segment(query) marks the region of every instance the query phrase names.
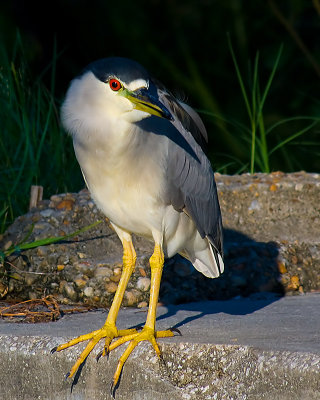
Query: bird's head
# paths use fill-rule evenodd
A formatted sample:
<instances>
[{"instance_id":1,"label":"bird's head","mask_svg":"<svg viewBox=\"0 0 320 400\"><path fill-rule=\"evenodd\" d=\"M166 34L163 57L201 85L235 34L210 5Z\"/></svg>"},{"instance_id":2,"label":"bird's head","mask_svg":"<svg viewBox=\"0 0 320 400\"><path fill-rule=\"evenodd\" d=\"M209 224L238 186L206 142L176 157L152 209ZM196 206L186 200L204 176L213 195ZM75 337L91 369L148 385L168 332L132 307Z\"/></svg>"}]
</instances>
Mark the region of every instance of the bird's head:
<instances>
[{"instance_id":1,"label":"bird's head","mask_svg":"<svg viewBox=\"0 0 320 400\"><path fill-rule=\"evenodd\" d=\"M157 91L157 87L150 77L147 71L139 64L131 60L124 58L113 57L99 60L92 63L87 66L80 76L79 76L72 81L67 93L65 101L62 107L62 120L64 125L69 132L75 133L79 127L84 126L89 129L94 129L121 121L132 123L137 122L151 115L171 120L172 116L165 106L160 102Z\"/></svg>"}]
</instances>

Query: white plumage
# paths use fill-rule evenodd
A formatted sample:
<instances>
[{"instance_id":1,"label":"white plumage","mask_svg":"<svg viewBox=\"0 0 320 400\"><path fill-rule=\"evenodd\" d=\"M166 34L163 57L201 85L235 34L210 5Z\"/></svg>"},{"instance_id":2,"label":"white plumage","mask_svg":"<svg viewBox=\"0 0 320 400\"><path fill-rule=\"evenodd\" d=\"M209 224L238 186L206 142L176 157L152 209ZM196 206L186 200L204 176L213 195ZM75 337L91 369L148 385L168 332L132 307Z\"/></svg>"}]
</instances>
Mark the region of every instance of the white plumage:
<instances>
[{"instance_id":1,"label":"white plumage","mask_svg":"<svg viewBox=\"0 0 320 400\"><path fill-rule=\"evenodd\" d=\"M168 137L141 130L135 123L151 116L146 112L137 110L128 99L112 91L108 85L97 79L93 72L89 71L72 82L62 108L62 120L64 127L72 134L75 152L87 185L95 202L116 228L119 236L132 233L144 236L162 245L167 258L179 253L188 258L198 270L208 277L216 277L224 270L221 256L219 255L220 273L209 240L201 237L193 221L185 212L177 211L166 201L167 181L168 147L171 143ZM132 91L149 85L147 80L139 79L128 85ZM188 106L183 104L185 110L197 114Z\"/></svg>"}]
</instances>

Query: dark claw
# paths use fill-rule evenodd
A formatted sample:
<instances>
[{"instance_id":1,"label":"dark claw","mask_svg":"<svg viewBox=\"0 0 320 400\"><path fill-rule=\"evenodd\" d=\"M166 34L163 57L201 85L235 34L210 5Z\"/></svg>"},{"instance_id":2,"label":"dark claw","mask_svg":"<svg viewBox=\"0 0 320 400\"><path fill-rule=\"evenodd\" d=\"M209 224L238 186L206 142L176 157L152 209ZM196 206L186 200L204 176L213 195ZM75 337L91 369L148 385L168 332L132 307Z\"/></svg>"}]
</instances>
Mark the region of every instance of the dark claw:
<instances>
[{"instance_id":1,"label":"dark claw","mask_svg":"<svg viewBox=\"0 0 320 400\"><path fill-rule=\"evenodd\" d=\"M69 378L70 374L70 372L68 372L65 376L65 381Z\"/></svg>"},{"instance_id":2,"label":"dark claw","mask_svg":"<svg viewBox=\"0 0 320 400\"><path fill-rule=\"evenodd\" d=\"M96 357L96 358L97 363L102 356L103 352L103 351L101 351L101 353L100 351Z\"/></svg>"},{"instance_id":3,"label":"dark claw","mask_svg":"<svg viewBox=\"0 0 320 400\"><path fill-rule=\"evenodd\" d=\"M138 332L143 330L143 328L144 327L140 326L135 328Z\"/></svg>"},{"instance_id":4,"label":"dark claw","mask_svg":"<svg viewBox=\"0 0 320 400\"><path fill-rule=\"evenodd\" d=\"M52 348L50 352L52 354L56 352L58 347L57 345L56 347Z\"/></svg>"},{"instance_id":5,"label":"dark claw","mask_svg":"<svg viewBox=\"0 0 320 400\"><path fill-rule=\"evenodd\" d=\"M118 388L120 383L123 370L122 368L120 374L120 375L118 379L116 384L114 384L114 379L111 383L110 390L110 394L113 399L115 399L115 395L116 391Z\"/></svg>"},{"instance_id":6,"label":"dark claw","mask_svg":"<svg viewBox=\"0 0 320 400\"><path fill-rule=\"evenodd\" d=\"M113 383L112 381L110 388L110 394L113 399L115 399L115 388Z\"/></svg>"},{"instance_id":7,"label":"dark claw","mask_svg":"<svg viewBox=\"0 0 320 400\"><path fill-rule=\"evenodd\" d=\"M105 352L105 357L106 355L108 361L109 357L109 353L110 353L108 349L104 349L104 350L98 353L98 356L97 354L96 359L97 363L99 360L103 355L103 351L106 351Z\"/></svg>"},{"instance_id":8,"label":"dark claw","mask_svg":"<svg viewBox=\"0 0 320 400\"><path fill-rule=\"evenodd\" d=\"M181 331L177 328L171 328L169 329L171 332L175 332L178 333L179 336L183 336L182 335Z\"/></svg>"}]
</instances>

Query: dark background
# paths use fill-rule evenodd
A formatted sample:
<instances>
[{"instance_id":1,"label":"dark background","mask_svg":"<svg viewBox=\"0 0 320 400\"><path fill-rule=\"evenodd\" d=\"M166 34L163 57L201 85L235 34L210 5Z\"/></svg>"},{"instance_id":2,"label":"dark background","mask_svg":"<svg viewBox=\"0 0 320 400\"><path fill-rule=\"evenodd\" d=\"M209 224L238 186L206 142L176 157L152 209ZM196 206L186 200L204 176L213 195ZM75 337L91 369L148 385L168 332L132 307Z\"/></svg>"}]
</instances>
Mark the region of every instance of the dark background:
<instances>
[{"instance_id":1,"label":"dark background","mask_svg":"<svg viewBox=\"0 0 320 400\"><path fill-rule=\"evenodd\" d=\"M259 51L259 77L261 88L265 86L275 61L280 45L284 45L282 56L264 108L264 123L268 126L285 118L303 115L319 117L320 45L320 0L286 0L279 2L275 0L229 0L190 0L106 1L96 0L14 1L1 1L0 18L0 31L2 40L9 53L13 49L18 29L22 37L25 56L29 64L32 78L36 79L40 74L46 85L50 85L51 74L50 69L54 52L58 55L56 67L55 96L59 105L71 79L87 64L96 59L114 55L132 58L141 63L169 88L197 109L221 115L228 121L235 120L249 126L248 117L226 37L228 32L249 94L255 55ZM248 161L250 157L250 140L238 132L235 126L211 116L202 115L209 132L211 159L215 168L225 173L235 173L248 170ZM290 171L304 169L310 171L320 171L319 124L309 132L269 157L271 170ZM268 138L270 148L307 124L300 121L283 125Z\"/></svg>"}]
</instances>

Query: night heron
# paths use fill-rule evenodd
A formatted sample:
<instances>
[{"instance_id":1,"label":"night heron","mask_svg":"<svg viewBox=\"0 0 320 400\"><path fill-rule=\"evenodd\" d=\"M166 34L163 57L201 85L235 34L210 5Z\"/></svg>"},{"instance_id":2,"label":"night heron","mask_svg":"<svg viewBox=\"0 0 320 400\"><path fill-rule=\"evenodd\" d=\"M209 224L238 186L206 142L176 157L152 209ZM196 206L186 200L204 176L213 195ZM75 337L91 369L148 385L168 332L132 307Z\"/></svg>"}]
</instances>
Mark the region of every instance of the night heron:
<instances>
[{"instance_id":1,"label":"night heron","mask_svg":"<svg viewBox=\"0 0 320 400\"><path fill-rule=\"evenodd\" d=\"M224 268L222 257L222 222L213 170L204 150L208 138L205 127L199 116L191 107L175 98L139 64L126 58L106 58L92 63L77 77L72 81L62 107L62 121L66 130L72 135L75 153L87 185L95 202L107 217L123 244L123 269L121 278L105 323L102 328L81 336L57 347L52 351L60 351L83 341L90 340L67 376L72 377L98 342L105 338L104 349L101 355L105 355L123 343L130 342L120 359L113 379L112 388L117 384L123 365L134 348L140 341L149 340L159 357L160 353L156 338L173 336L173 330L159 331L155 330L156 312L161 278L165 258L179 253L190 261L198 271L210 278L218 277ZM141 332L135 329L117 330L116 319L130 277L135 267L136 256L131 237L132 233L151 239L155 244L153 253L150 259L151 275L150 298L146 322Z\"/></svg>"}]
</instances>

